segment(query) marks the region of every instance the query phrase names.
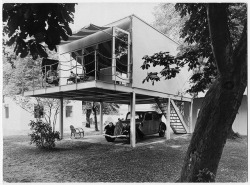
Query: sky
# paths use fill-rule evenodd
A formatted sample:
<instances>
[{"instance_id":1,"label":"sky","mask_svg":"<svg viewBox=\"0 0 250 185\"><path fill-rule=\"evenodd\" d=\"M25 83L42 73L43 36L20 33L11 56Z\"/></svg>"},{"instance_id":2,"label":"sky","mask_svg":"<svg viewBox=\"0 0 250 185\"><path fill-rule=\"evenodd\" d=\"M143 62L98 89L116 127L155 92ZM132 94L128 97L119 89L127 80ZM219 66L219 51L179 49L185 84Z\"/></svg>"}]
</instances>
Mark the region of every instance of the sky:
<instances>
[{"instance_id":1,"label":"sky","mask_svg":"<svg viewBox=\"0 0 250 185\"><path fill-rule=\"evenodd\" d=\"M107 24L128 16L134 14L136 15L146 22L151 24L154 20L153 11L154 11L154 7L158 5L160 3L146 2L141 2L143 3L135 2L117 2L119 3L111 2L105 2L103 3L99 2L89 3L91 2L85 3L79 3L76 6L75 16L74 21L74 25L71 25L72 31L75 31L91 23L99 26L103 26Z\"/></svg>"}]
</instances>

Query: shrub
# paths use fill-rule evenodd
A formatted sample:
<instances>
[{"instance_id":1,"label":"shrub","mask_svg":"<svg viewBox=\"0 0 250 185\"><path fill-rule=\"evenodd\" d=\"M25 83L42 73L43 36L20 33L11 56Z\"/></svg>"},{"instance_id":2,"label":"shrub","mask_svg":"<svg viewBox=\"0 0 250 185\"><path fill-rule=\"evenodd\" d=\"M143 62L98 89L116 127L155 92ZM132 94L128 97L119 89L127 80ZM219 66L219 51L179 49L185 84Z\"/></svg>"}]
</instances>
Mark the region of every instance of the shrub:
<instances>
[{"instance_id":1,"label":"shrub","mask_svg":"<svg viewBox=\"0 0 250 185\"><path fill-rule=\"evenodd\" d=\"M58 131L54 132L53 133L52 128L50 124L42 122L42 121L32 121L28 124L31 126L32 133L28 135L32 137L31 138L30 144L36 144L36 145L38 148L51 149L55 147L55 140L60 140L60 134Z\"/></svg>"}]
</instances>

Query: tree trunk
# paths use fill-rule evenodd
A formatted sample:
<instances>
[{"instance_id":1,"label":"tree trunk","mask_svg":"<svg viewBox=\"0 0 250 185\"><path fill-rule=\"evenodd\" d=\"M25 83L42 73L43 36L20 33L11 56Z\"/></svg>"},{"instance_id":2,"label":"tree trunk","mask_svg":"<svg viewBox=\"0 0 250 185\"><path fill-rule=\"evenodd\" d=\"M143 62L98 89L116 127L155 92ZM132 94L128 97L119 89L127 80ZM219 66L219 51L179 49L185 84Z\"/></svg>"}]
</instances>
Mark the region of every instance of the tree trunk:
<instances>
[{"instance_id":1,"label":"tree trunk","mask_svg":"<svg viewBox=\"0 0 250 185\"><path fill-rule=\"evenodd\" d=\"M86 123L85 127L90 128L90 116L92 112L92 110L91 109L87 109L86 112Z\"/></svg>"},{"instance_id":2,"label":"tree trunk","mask_svg":"<svg viewBox=\"0 0 250 185\"><path fill-rule=\"evenodd\" d=\"M227 137L237 113L244 93L245 87L240 87L238 93L233 92L229 92L223 89L221 82L217 80L210 89L207 93L203 102L192 138L184 161L184 165L182 169L180 181L183 182L214 182L218 166Z\"/></svg>"},{"instance_id":3,"label":"tree trunk","mask_svg":"<svg viewBox=\"0 0 250 185\"><path fill-rule=\"evenodd\" d=\"M97 117L96 108L95 103L93 103L93 107L92 107L94 114L95 127L95 131L100 131L98 130Z\"/></svg>"},{"instance_id":4,"label":"tree trunk","mask_svg":"<svg viewBox=\"0 0 250 185\"><path fill-rule=\"evenodd\" d=\"M207 5L208 19L210 35L213 53L215 58L218 71L218 76L216 81L212 85L206 94L197 120L195 129L187 152L184 161L184 163L179 181L184 182L214 182L216 176L217 170L224 146L241 103L242 99L247 83L247 39L246 24L240 40L234 51L232 49L227 19L227 5L220 3L212 3Z\"/></svg>"}]
</instances>

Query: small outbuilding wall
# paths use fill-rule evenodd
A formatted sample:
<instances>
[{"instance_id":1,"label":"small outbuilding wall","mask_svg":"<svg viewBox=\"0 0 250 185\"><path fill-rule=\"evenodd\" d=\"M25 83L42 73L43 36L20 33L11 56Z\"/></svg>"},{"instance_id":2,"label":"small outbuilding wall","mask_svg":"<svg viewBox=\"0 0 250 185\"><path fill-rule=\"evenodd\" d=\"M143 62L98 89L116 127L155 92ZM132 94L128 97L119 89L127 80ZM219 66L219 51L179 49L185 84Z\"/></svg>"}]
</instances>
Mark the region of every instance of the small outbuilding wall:
<instances>
[{"instance_id":1,"label":"small outbuilding wall","mask_svg":"<svg viewBox=\"0 0 250 185\"><path fill-rule=\"evenodd\" d=\"M232 127L235 132L237 132L242 135L247 135L247 97L248 96L244 95L242 100L241 105L239 109ZM201 107L202 102L204 98L203 97L201 98L196 98L193 100L193 104L192 125L193 130L194 130L198 115L199 111Z\"/></svg>"}]
</instances>

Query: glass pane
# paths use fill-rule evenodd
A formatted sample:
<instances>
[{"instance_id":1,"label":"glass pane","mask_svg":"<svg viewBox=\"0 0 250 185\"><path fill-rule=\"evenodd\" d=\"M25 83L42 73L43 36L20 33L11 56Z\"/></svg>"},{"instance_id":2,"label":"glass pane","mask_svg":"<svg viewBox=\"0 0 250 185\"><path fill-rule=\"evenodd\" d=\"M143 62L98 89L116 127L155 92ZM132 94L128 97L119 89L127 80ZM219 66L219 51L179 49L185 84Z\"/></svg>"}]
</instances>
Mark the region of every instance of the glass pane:
<instances>
[{"instance_id":1,"label":"glass pane","mask_svg":"<svg viewBox=\"0 0 250 185\"><path fill-rule=\"evenodd\" d=\"M97 69L101 69L105 68L113 66L112 65L112 48L111 39L110 41L102 43L98 45L98 64L99 68Z\"/></svg>"},{"instance_id":2,"label":"glass pane","mask_svg":"<svg viewBox=\"0 0 250 185\"><path fill-rule=\"evenodd\" d=\"M79 51L75 51L71 53L72 60L71 61L71 71L72 71L76 74L81 73L82 71L82 62L81 58L82 54L82 50L77 50Z\"/></svg>"},{"instance_id":3,"label":"glass pane","mask_svg":"<svg viewBox=\"0 0 250 185\"><path fill-rule=\"evenodd\" d=\"M86 75L89 76L93 76L94 78L95 74L95 46L93 46L91 47L85 48L84 51L84 62L86 70Z\"/></svg>"},{"instance_id":4,"label":"glass pane","mask_svg":"<svg viewBox=\"0 0 250 185\"><path fill-rule=\"evenodd\" d=\"M119 81L119 77L122 80L127 78L128 72L128 34L125 33L116 29L115 32L115 37L116 35L115 42L115 48L116 66L116 72L118 76L117 80Z\"/></svg>"},{"instance_id":5,"label":"glass pane","mask_svg":"<svg viewBox=\"0 0 250 185\"><path fill-rule=\"evenodd\" d=\"M151 113L147 113L145 116L145 120L148 120L146 121L151 120L152 120L152 114Z\"/></svg>"},{"instance_id":6,"label":"glass pane","mask_svg":"<svg viewBox=\"0 0 250 185\"><path fill-rule=\"evenodd\" d=\"M97 64L97 75L99 80L104 81L111 82L112 80L112 40L105 42L98 45L97 56L98 56L97 59L98 63Z\"/></svg>"}]
</instances>

